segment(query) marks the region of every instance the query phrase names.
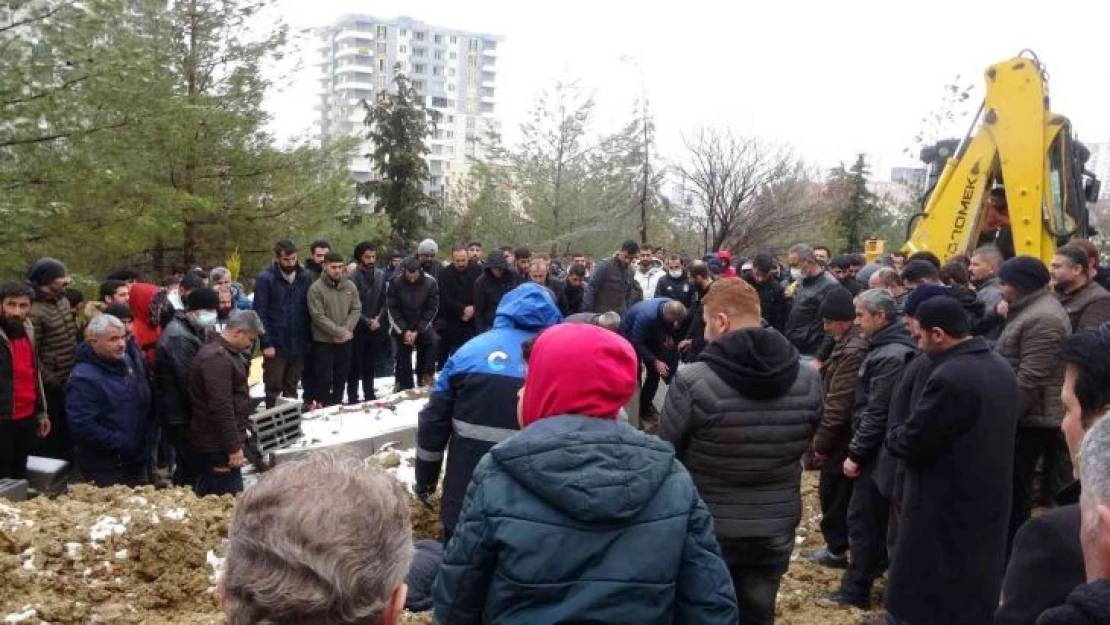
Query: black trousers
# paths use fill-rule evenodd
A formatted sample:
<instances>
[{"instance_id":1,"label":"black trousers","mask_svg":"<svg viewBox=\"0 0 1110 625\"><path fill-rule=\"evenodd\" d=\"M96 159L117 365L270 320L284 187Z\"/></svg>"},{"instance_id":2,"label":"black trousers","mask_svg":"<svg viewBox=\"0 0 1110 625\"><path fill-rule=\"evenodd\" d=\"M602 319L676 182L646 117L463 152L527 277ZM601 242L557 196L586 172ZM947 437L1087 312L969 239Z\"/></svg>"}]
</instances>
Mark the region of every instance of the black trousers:
<instances>
[{"instance_id":1,"label":"black trousers","mask_svg":"<svg viewBox=\"0 0 1110 625\"><path fill-rule=\"evenodd\" d=\"M438 341L438 335L431 328L418 334L413 346L404 344L402 335L393 335L396 351L396 378L395 391L407 390L414 388L412 356L416 351L417 367L416 375L435 375L435 358Z\"/></svg>"},{"instance_id":2,"label":"black trousers","mask_svg":"<svg viewBox=\"0 0 1110 625\"><path fill-rule=\"evenodd\" d=\"M47 389L45 393L48 416L51 422L51 432L45 439L35 439L32 446L32 455L72 461L74 449L67 421L65 417L65 395L62 389L53 390Z\"/></svg>"},{"instance_id":3,"label":"black trousers","mask_svg":"<svg viewBox=\"0 0 1110 625\"><path fill-rule=\"evenodd\" d=\"M374 384L378 362L387 352L385 331L370 332L368 326L360 322L354 333L352 344L352 354L347 383L347 398L349 403L357 403L359 399L359 385L362 385L363 397L365 401L376 399Z\"/></svg>"},{"instance_id":4,"label":"black trousers","mask_svg":"<svg viewBox=\"0 0 1110 625\"><path fill-rule=\"evenodd\" d=\"M854 485L854 481L845 477L841 471L821 470L818 491L822 514L820 526L828 551L841 556L849 550L848 511Z\"/></svg>"},{"instance_id":5,"label":"black trousers","mask_svg":"<svg viewBox=\"0 0 1110 625\"><path fill-rule=\"evenodd\" d=\"M1068 453L1062 431L1055 427L1031 427L1019 426L1015 442L1012 507L1007 545L1007 559L1015 535L1020 526L1030 517L1033 498L1034 475L1038 461L1044 455L1045 485L1049 485L1053 470L1057 470L1054 463L1057 456Z\"/></svg>"},{"instance_id":6,"label":"black trousers","mask_svg":"<svg viewBox=\"0 0 1110 625\"><path fill-rule=\"evenodd\" d=\"M328 406L335 405L341 403L349 372L352 350L352 341L341 343L331 343L313 342L313 373L316 384L316 390L314 400Z\"/></svg>"},{"instance_id":7,"label":"black trousers","mask_svg":"<svg viewBox=\"0 0 1110 625\"><path fill-rule=\"evenodd\" d=\"M280 396L297 399L297 389L304 363L304 355L286 356L279 354L272 358L263 358L263 379L265 390L265 402L267 408L272 408L276 403L276 399Z\"/></svg>"},{"instance_id":8,"label":"black trousers","mask_svg":"<svg viewBox=\"0 0 1110 625\"><path fill-rule=\"evenodd\" d=\"M201 453L196 456L198 473L194 488L196 495L200 497L211 495L236 494L242 492L244 487L241 469L228 467L228 455L224 453Z\"/></svg>"},{"instance_id":9,"label":"black trousers","mask_svg":"<svg viewBox=\"0 0 1110 625\"><path fill-rule=\"evenodd\" d=\"M17 420L0 420L0 478L21 479L26 478L26 470L27 460L37 435L38 421L33 417Z\"/></svg>"},{"instance_id":10,"label":"black trousers","mask_svg":"<svg viewBox=\"0 0 1110 625\"><path fill-rule=\"evenodd\" d=\"M774 625L776 597L783 574L787 571L794 544L794 534L769 538L718 538L723 557L731 575L739 607L740 623L760 625Z\"/></svg>"},{"instance_id":11,"label":"black trousers","mask_svg":"<svg viewBox=\"0 0 1110 625\"><path fill-rule=\"evenodd\" d=\"M91 482L97 486L103 488L119 485L119 486L136 487L148 484L147 473L148 466L142 462L120 465L108 468L94 468L82 467L78 461L77 468L82 478L86 481Z\"/></svg>"},{"instance_id":12,"label":"black trousers","mask_svg":"<svg viewBox=\"0 0 1110 625\"><path fill-rule=\"evenodd\" d=\"M438 365L436 370L441 370L451 355L475 335L473 323L464 323L458 320L443 323L443 330L440 336L437 359Z\"/></svg>"},{"instance_id":13,"label":"black trousers","mask_svg":"<svg viewBox=\"0 0 1110 625\"><path fill-rule=\"evenodd\" d=\"M165 425L162 430L165 437L172 445L174 449L176 462L173 477L174 486L192 487L196 482L197 474L195 453L190 442L189 425Z\"/></svg>"},{"instance_id":14,"label":"black trousers","mask_svg":"<svg viewBox=\"0 0 1110 625\"><path fill-rule=\"evenodd\" d=\"M873 479L875 462L864 466L854 484L848 510L848 534L851 553L848 570L844 574L841 584L841 590L852 597L862 599L869 599L874 581L881 575L887 564L887 538L890 503L879 491Z\"/></svg>"},{"instance_id":15,"label":"black trousers","mask_svg":"<svg viewBox=\"0 0 1110 625\"><path fill-rule=\"evenodd\" d=\"M653 365L644 364L646 371L640 397L639 414L640 418L650 417L660 382L668 384L673 376L678 364L677 353L662 349L655 352L658 358L670 367L670 374L665 378L661 378Z\"/></svg>"}]
</instances>

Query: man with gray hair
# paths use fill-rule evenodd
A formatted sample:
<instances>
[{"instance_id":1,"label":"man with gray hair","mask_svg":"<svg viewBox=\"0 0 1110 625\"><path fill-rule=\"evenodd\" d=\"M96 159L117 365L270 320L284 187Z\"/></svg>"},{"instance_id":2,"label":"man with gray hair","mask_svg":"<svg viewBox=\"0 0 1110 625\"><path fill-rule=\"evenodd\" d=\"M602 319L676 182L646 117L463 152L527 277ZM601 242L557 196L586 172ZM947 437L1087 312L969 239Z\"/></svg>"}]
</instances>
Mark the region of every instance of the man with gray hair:
<instances>
[{"instance_id":1,"label":"man with gray hair","mask_svg":"<svg viewBox=\"0 0 1110 625\"><path fill-rule=\"evenodd\" d=\"M839 590L829 598L838 604L869 608L871 590L875 579L881 574L886 560L886 538L890 503L879 491L874 480L875 467L886 436L887 418L892 396L908 363L915 354L915 343L903 323L898 319L895 301L884 289L869 289L855 298L855 323L870 343L860 369L855 411L852 418L852 435L843 469L844 476L855 481L848 511L848 526L851 557Z\"/></svg>"},{"instance_id":2,"label":"man with gray hair","mask_svg":"<svg viewBox=\"0 0 1110 625\"><path fill-rule=\"evenodd\" d=\"M151 394L142 358L128 349L126 328L120 319L108 313L101 313L91 320L87 329L88 340L78 347L76 364L66 386L65 397L66 417L70 426L75 447L74 456L77 468L83 478L101 487L116 485L136 486L146 483L148 413L150 408Z\"/></svg>"},{"instance_id":3,"label":"man with gray hair","mask_svg":"<svg viewBox=\"0 0 1110 625\"><path fill-rule=\"evenodd\" d=\"M228 558L217 590L230 625L252 625L256 623L307 623L392 625L400 621L407 592L405 577L413 556L412 532L407 495L399 482L379 469L367 469L357 459L322 452L296 462L281 465L261 478L239 501L228 532Z\"/></svg>"},{"instance_id":4,"label":"man with gray hair","mask_svg":"<svg viewBox=\"0 0 1110 625\"><path fill-rule=\"evenodd\" d=\"M230 270L225 267L215 267L209 273L209 285L214 289L219 290L225 288L229 290L232 296L233 305L236 310L247 310L252 308L252 303L250 299L246 297L242 285L234 282Z\"/></svg>"},{"instance_id":5,"label":"man with gray hair","mask_svg":"<svg viewBox=\"0 0 1110 625\"><path fill-rule=\"evenodd\" d=\"M804 359L812 359L826 340L819 308L826 295L833 290L840 287L840 283L818 263L812 246L798 244L792 247L787 254L791 273L797 285L793 292L794 303L786 323L784 334L799 351Z\"/></svg>"},{"instance_id":6,"label":"man with gray hair","mask_svg":"<svg viewBox=\"0 0 1110 625\"><path fill-rule=\"evenodd\" d=\"M192 416L189 426L197 479L194 489L198 495L240 493L243 488L241 469L245 461L244 455L251 404L248 380L249 350L265 330L257 314L252 310L235 312L229 319L224 329L197 352L190 369L188 389Z\"/></svg>"},{"instance_id":7,"label":"man with gray hair","mask_svg":"<svg viewBox=\"0 0 1110 625\"><path fill-rule=\"evenodd\" d=\"M1079 479L1083 486L1079 504L1081 520L1080 540L1084 557L1087 584L1078 587L1069 595L1066 604L1044 612L1036 622L1040 625L1092 625L1110 623L1110 420L1100 419L1084 437L1079 458Z\"/></svg>"}]
</instances>

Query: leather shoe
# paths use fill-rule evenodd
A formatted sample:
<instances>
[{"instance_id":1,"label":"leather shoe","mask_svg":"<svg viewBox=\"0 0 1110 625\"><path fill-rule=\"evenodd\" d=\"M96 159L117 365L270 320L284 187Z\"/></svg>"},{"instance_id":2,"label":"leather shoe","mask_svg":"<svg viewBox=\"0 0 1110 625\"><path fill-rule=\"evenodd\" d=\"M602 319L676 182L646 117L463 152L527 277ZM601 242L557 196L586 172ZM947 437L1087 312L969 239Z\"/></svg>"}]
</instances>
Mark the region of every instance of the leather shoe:
<instances>
[{"instance_id":1,"label":"leather shoe","mask_svg":"<svg viewBox=\"0 0 1110 625\"><path fill-rule=\"evenodd\" d=\"M869 610L871 606L871 602L869 597L860 597L848 594L841 589L827 596L827 600L834 604L841 606L845 606L856 607L862 610Z\"/></svg>"},{"instance_id":2,"label":"leather shoe","mask_svg":"<svg viewBox=\"0 0 1110 625\"><path fill-rule=\"evenodd\" d=\"M824 548L812 550L801 553L803 557L825 567L837 569L847 569L849 564L848 555L844 554L837 555Z\"/></svg>"}]
</instances>

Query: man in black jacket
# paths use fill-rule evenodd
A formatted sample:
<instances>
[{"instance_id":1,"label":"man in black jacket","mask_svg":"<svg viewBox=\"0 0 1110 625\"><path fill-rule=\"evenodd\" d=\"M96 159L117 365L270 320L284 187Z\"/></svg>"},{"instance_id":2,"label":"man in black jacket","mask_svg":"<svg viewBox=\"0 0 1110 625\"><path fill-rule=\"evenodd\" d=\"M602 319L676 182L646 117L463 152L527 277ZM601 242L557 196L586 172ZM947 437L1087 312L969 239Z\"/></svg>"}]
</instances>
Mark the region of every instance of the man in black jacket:
<instances>
[{"instance_id":1,"label":"man in black jacket","mask_svg":"<svg viewBox=\"0 0 1110 625\"><path fill-rule=\"evenodd\" d=\"M492 328L497 309L502 298L518 284L517 276L511 269L504 253L500 250L494 250L488 255L482 275L476 280L474 299L476 332L480 333Z\"/></svg>"},{"instance_id":2,"label":"man in black jacket","mask_svg":"<svg viewBox=\"0 0 1110 625\"><path fill-rule=\"evenodd\" d=\"M851 271L851 259L850 255L844 254L835 256L831 259L828 265L828 269L833 276L843 286L851 292L853 296L857 295L863 290L862 286Z\"/></svg>"},{"instance_id":3,"label":"man in black jacket","mask_svg":"<svg viewBox=\"0 0 1110 625\"><path fill-rule=\"evenodd\" d=\"M467 250L462 247L455 247L452 251L452 263L441 269L437 281L439 286L440 302L440 319L439 323L440 339L438 361L440 369L455 351L476 334L475 327L475 286L483 271L479 264L470 262Z\"/></svg>"},{"instance_id":4,"label":"man in black jacket","mask_svg":"<svg viewBox=\"0 0 1110 625\"><path fill-rule=\"evenodd\" d=\"M628 307L639 300L633 297L634 271L630 265L639 252L639 245L633 241L626 241L618 252L607 262L598 267L587 286L584 301L584 311L600 313L614 311L623 316Z\"/></svg>"},{"instance_id":5,"label":"man in black jacket","mask_svg":"<svg viewBox=\"0 0 1110 625\"><path fill-rule=\"evenodd\" d=\"M796 245L789 250L788 259L792 275L796 275L799 284L794 293L793 306L785 328L784 335L799 351L805 360L812 359L826 340L819 311L820 305L827 293L840 285L834 277L818 264L812 248L806 245Z\"/></svg>"},{"instance_id":6,"label":"man in black jacket","mask_svg":"<svg viewBox=\"0 0 1110 625\"><path fill-rule=\"evenodd\" d=\"M767 324L780 332L784 332L790 312L790 304L786 296L784 287L774 277L772 272L775 266L773 258L770 254L760 253L753 258L750 284L759 292L762 315Z\"/></svg>"},{"instance_id":7,"label":"man in black jacket","mask_svg":"<svg viewBox=\"0 0 1110 625\"><path fill-rule=\"evenodd\" d=\"M174 448L176 459L173 481L176 486L193 486L197 475L194 465L193 451L189 442L189 426L191 418L191 405L188 387L190 368L196 355L206 340L206 332L215 325L218 306L218 294L214 289L203 287L192 291L185 301L185 312L177 312L160 337L155 349L154 364L155 410L164 434Z\"/></svg>"},{"instance_id":8,"label":"man in black jacket","mask_svg":"<svg viewBox=\"0 0 1110 625\"><path fill-rule=\"evenodd\" d=\"M654 294L645 293L645 298L663 297L681 302L689 311L692 307L696 298L696 290L693 286L679 256L672 253L665 262L666 273L658 279Z\"/></svg>"},{"instance_id":9,"label":"man in black jacket","mask_svg":"<svg viewBox=\"0 0 1110 625\"><path fill-rule=\"evenodd\" d=\"M417 353L417 364L424 367L416 372L422 385L430 386L434 376L435 350L439 338L433 326L439 307L439 293L437 281L423 272L420 260L414 256L404 261L403 269L389 284L387 294L387 306L391 330L396 346L396 381L395 390L400 391L414 388L412 357L415 349Z\"/></svg>"},{"instance_id":10,"label":"man in black jacket","mask_svg":"<svg viewBox=\"0 0 1110 625\"><path fill-rule=\"evenodd\" d=\"M886 560L886 537L890 502L882 497L875 485L874 470L886 433L887 416L891 398L907 364L915 354L915 343L902 322L897 318L894 300L884 290L873 289L861 293L855 300L856 324L870 341L868 352L861 367L852 424L853 435L848 447L848 456L843 465L844 476L855 481L848 512L849 541L851 552L849 567L843 576L840 589L829 597L833 602L868 609L873 581L881 574Z\"/></svg>"},{"instance_id":11,"label":"man in black jacket","mask_svg":"<svg viewBox=\"0 0 1110 625\"><path fill-rule=\"evenodd\" d=\"M374 383L377 362L388 355L388 336L384 322L386 282L383 271L376 268L377 253L373 243L364 240L355 247L356 268L349 276L356 288L361 302L360 318L354 330L353 351L347 385L347 399L350 404L359 403L359 385L361 381L364 401L376 399Z\"/></svg>"},{"instance_id":12,"label":"man in black jacket","mask_svg":"<svg viewBox=\"0 0 1110 625\"><path fill-rule=\"evenodd\" d=\"M717 281L703 301L708 345L697 362L676 372L660 419L660 437L672 443L713 516L716 535L733 580L740 610L740 623L773 624L776 596L782 576L788 567L801 514L800 462L819 420L822 400L821 380L815 368L800 365L797 350L777 332L762 329L758 296L752 287L738 277Z\"/></svg>"},{"instance_id":13,"label":"man in black jacket","mask_svg":"<svg viewBox=\"0 0 1110 625\"><path fill-rule=\"evenodd\" d=\"M567 312L567 316L583 312L584 293L585 291L584 286L586 279L586 269L584 265L580 264L572 264L567 270L566 280L564 284L564 293L566 298Z\"/></svg>"},{"instance_id":14,"label":"man in black jacket","mask_svg":"<svg viewBox=\"0 0 1110 625\"><path fill-rule=\"evenodd\" d=\"M1026 521L1017 532L1002 587L1002 602L995 619L995 625L1017 625L1031 623L1044 611L1064 604L1070 593L1087 580L1080 537L1081 517L1079 504L1079 481L1055 496L1059 506ZM1080 465L1078 456L1084 435L1110 410L1110 324L1083 330L1064 339L1056 356L1065 364L1065 379L1061 394L1065 415L1061 426L1075 467Z\"/></svg>"},{"instance_id":15,"label":"man in black jacket","mask_svg":"<svg viewBox=\"0 0 1110 625\"><path fill-rule=\"evenodd\" d=\"M934 360L934 371L908 419L887 435L887 450L905 463L906 479L895 556L891 562L885 596L886 609L898 622L964 625L991 623L998 605L1006 548L1006 533L1013 492L1014 450L1020 397L1015 374L1010 367L982 338L971 338L969 321L958 303L947 297L935 297L916 308L917 345Z\"/></svg>"},{"instance_id":16,"label":"man in black jacket","mask_svg":"<svg viewBox=\"0 0 1110 625\"><path fill-rule=\"evenodd\" d=\"M684 339L678 345L678 349L683 362L694 362L706 346L705 333L706 326L703 314L703 308L702 303L714 281L711 273L706 263L702 261L696 261L690 264L688 271L692 285L696 293L694 304L689 313L688 317L690 322Z\"/></svg>"}]
</instances>

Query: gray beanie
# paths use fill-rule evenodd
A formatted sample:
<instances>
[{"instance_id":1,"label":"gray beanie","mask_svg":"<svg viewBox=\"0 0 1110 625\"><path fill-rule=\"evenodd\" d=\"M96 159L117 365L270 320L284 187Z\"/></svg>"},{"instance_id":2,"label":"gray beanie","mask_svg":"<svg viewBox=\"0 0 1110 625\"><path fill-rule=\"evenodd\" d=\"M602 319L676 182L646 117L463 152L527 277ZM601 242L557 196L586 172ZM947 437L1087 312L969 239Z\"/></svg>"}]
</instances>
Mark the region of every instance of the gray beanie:
<instances>
[{"instance_id":1,"label":"gray beanie","mask_svg":"<svg viewBox=\"0 0 1110 625\"><path fill-rule=\"evenodd\" d=\"M418 255L429 254L433 255L438 254L438 245L433 239L425 239L419 243L417 253Z\"/></svg>"}]
</instances>

